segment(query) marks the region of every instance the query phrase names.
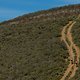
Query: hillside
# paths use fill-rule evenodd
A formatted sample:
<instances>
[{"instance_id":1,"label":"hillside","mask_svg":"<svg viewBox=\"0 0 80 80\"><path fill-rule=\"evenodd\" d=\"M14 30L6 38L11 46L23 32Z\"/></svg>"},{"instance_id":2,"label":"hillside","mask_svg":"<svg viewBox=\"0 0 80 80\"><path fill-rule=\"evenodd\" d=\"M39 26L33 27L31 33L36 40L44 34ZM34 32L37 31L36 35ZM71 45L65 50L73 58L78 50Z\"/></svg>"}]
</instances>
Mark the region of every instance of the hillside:
<instances>
[{"instance_id":1,"label":"hillside","mask_svg":"<svg viewBox=\"0 0 80 80\"><path fill-rule=\"evenodd\" d=\"M80 66L79 68L80 63L78 62L77 58L80 59L78 56L79 53L77 49L76 51L76 48L80 48L80 25L80 20L79 16L80 12L80 6L79 4L77 5L73 5L56 8L48 9L50 10L41 11L33 13L23 15L11 20L5 21L1 23L0 24L0 80L69 80L80 80ZM68 69L69 74L66 74L66 69ZM70 65L70 67L67 66ZM66 45L68 44L69 46ZM69 68L71 67L71 69ZM76 69L77 67L77 71ZM69 70L70 69L70 72ZM71 77L72 76L74 77Z\"/></svg>"}]
</instances>

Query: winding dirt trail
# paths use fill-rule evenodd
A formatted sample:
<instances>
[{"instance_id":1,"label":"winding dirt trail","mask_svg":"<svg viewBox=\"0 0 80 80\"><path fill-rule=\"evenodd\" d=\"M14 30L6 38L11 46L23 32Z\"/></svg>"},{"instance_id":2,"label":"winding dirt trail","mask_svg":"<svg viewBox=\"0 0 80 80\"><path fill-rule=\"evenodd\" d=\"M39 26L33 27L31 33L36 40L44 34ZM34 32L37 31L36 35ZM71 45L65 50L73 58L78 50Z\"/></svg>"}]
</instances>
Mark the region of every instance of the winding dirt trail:
<instances>
[{"instance_id":1,"label":"winding dirt trail","mask_svg":"<svg viewBox=\"0 0 80 80\"><path fill-rule=\"evenodd\" d=\"M80 51L78 47L78 45L77 47L75 43L74 45L72 34L71 32L72 28L76 22L77 21L71 21L65 26L64 27L61 33L62 37L61 36L61 41L63 41L66 45L68 50L70 62L67 69L66 70L63 75L61 79L59 80L69 80L74 77L78 68L79 61L79 57ZM80 15L79 15L77 19L79 19Z\"/></svg>"}]
</instances>

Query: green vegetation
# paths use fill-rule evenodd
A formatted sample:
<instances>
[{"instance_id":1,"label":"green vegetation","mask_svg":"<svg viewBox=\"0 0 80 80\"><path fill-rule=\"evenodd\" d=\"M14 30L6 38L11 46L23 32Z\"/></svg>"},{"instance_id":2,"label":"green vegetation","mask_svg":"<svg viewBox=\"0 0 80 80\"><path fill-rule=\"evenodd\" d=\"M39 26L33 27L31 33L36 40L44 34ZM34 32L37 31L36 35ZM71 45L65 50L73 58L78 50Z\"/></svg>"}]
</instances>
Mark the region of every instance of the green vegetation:
<instances>
[{"instance_id":1,"label":"green vegetation","mask_svg":"<svg viewBox=\"0 0 80 80\"><path fill-rule=\"evenodd\" d=\"M75 22L77 22L74 26L72 31L75 44L76 43L80 48L80 19Z\"/></svg>"},{"instance_id":2,"label":"green vegetation","mask_svg":"<svg viewBox=\"0 0 80 80\"><path fill-rule=\"evenodd\" d=\"M65 43L61 42L61 32L63 28L70 20L74 20L75 18L79 13L79 11L74 7L75 12L72 14L71 10L73 9L73 6L66 7L66 6L62 8L51 9L46 11L42 11L19 17L12 20L6 21L2 23L0 23L0 80L59 80L62 76L69 63L68 58L69 55ZM79 34L77 34L76 34L78 38L74 37L74 41L75 40L79 42ZM78 33L79 33L79 26L78 29L76 27L76 32L72 31L74 32L74 35L78 30ZM56 13L56 11L61 12L63 11L63 13ZM79 76L77 71L77 73L75 77ZM75 78L74 80L80 80ZM76 44L80 45L79 43ZM52 15L49 14L52 13ZM47 15L47 16L44 15L48 14ZM67 13L66 11L67 8ZM55 11L55 15L54 13Z\"/></svg>"},{"instance_id":3,"label":"green vegetation","mask_svg":"<svg viewBox=\"0 0 80 80\"><path fill-rule=\"evenodd\" d=\"M8 26L2 27L0 29L0 62L0 71L1 77L0 75L0 80L12 79L17 80L50 80L56 80L60 79L60 78L63 74L63 73L66 68L68 64L69 63L64 60L68 58L68 53L66 49L66 47L64 43L60 41L61 31L62 27L67 23L66 19L64 24L62 19L59 21L55 21L51 20L44 22L34 23L26 25L21 25L14 27L13 26L9 27Z\"/></svg>"},{"instance_id":4,"label":"green vegetation","mask_svg":"<svg viewBox=\"0 0 80 80\"><path fill-rule=\"evenodd\" d=\"M78 46L80 47L80 19L76 20L77 23L75 24L72 30L74 41L77 45ZM71 79L73 80L80 80L80 66L77 72L74 78ZM79 62L79 67L80 65L80 64Z\"/></svg>"}]
</instances>

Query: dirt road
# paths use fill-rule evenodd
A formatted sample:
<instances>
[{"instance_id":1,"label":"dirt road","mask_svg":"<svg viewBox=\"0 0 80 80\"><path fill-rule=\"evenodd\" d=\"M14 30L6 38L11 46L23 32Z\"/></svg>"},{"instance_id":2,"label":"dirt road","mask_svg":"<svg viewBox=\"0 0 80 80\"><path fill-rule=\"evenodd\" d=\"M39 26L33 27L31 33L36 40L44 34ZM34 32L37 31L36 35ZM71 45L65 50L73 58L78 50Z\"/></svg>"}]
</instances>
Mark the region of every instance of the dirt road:
<instances>
[{"instance_id":1,"label":"dirt road","mask_svg":"<svg viewBox=\"0 0 80 80\"><path fill-rule=\"evenodd\" d=\"M63 41L66 45L68 50L70 62L67 69L66 70L63 75L61 79L59 80L69 80L74 77L78 68L79 60L79 55L80 51L78 47L77 45L76 47L76 45L73 41L72 33L71 32L72 28L76 22L77 21L71 21L65 26L64 27L61 33L62 37L61 36L61 41ZM80 15L79 15L77 19L79 19L79 17Z\"/></svg>"}]
</instances>

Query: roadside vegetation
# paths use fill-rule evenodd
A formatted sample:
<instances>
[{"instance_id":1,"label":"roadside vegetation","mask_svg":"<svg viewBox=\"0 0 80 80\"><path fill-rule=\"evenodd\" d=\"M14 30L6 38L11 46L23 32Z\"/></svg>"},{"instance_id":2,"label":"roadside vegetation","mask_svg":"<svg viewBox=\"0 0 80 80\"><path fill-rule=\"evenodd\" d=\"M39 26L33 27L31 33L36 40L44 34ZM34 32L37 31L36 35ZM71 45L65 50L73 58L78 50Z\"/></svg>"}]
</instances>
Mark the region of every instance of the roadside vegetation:
<instances>
[{"instance_id":1,"label":"roadside vegetation","mask_svg":"<svg viewBox=\"0 0 80 80\"><path fill-rule=\"evenodd\" d=\"M75 24L72 30L73 36L74 41L77 45L78 46L80 47L80 19L76 20L77 23ZM71 79L74 80L80 80L80 75L79 77L80 73L80 67L79 68L74 78ZM80 66L80 62L79 63L78 67L79 66Z\"/></svg>"}]
</instances>

